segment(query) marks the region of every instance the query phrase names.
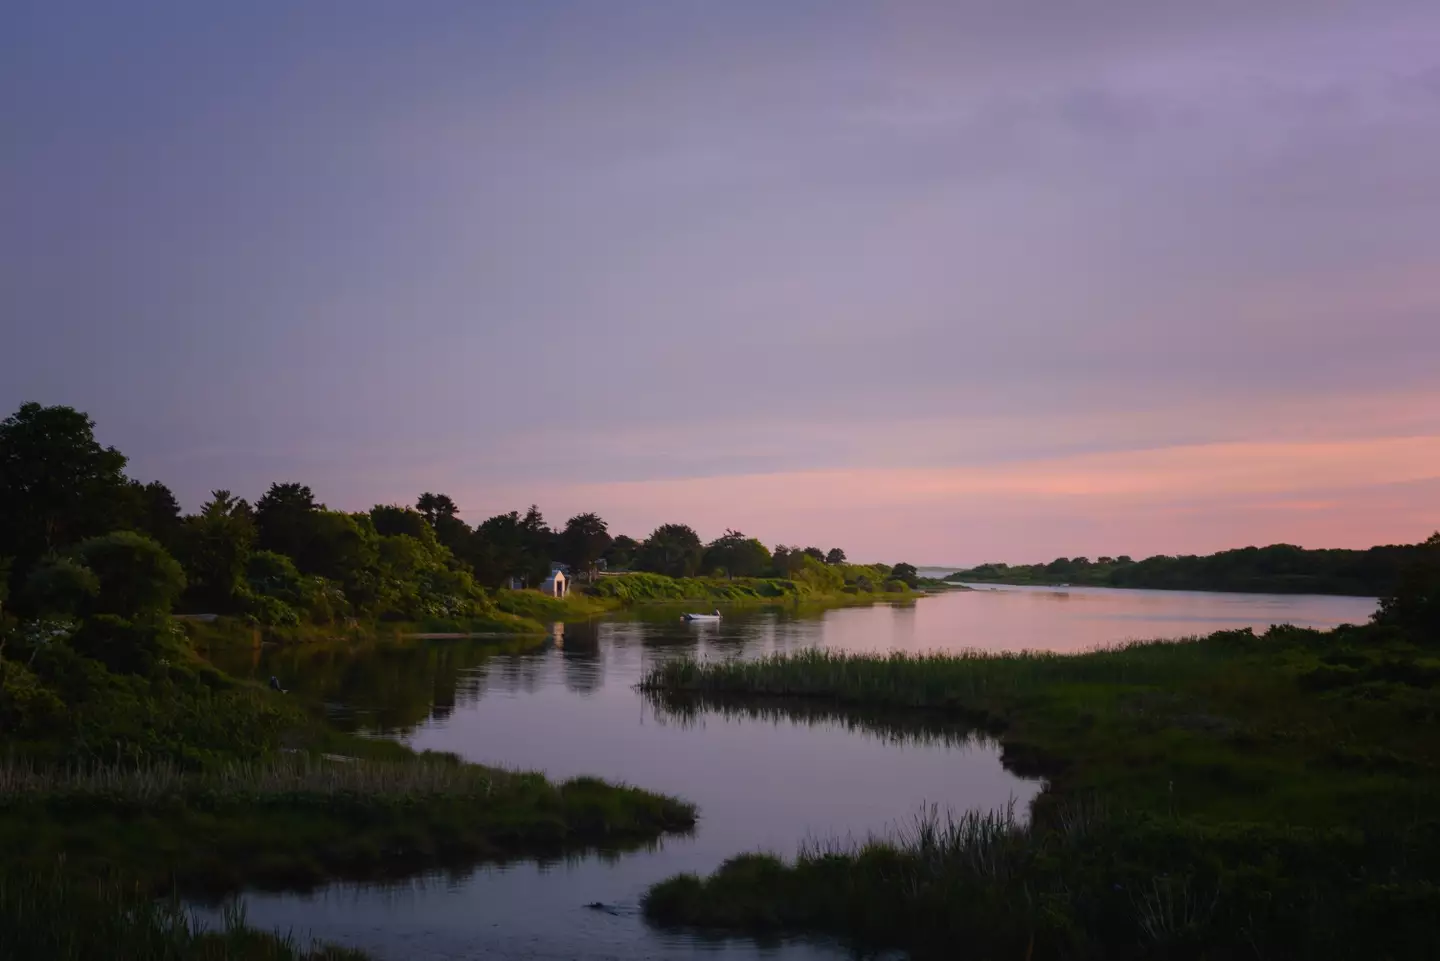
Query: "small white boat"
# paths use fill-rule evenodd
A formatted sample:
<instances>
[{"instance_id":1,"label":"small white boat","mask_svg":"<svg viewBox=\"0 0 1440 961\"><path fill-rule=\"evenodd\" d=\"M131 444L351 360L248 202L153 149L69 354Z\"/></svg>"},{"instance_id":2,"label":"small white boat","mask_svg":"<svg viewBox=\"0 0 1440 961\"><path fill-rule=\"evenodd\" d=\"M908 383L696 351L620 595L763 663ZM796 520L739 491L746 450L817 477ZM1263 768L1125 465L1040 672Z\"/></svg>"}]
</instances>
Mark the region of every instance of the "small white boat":
<instances>
[{"instance_id":1,"label":"small white boat","mask_svg":"<svg viewBox=\"0 0 1440 961\"><path fill-rule=\"evenodd\" d=\"M695 613L686 613L682 614L682 620L689 622L712 622L721 620L721 615L718 609L711 614Z\"/></svg>"}]
</instances>

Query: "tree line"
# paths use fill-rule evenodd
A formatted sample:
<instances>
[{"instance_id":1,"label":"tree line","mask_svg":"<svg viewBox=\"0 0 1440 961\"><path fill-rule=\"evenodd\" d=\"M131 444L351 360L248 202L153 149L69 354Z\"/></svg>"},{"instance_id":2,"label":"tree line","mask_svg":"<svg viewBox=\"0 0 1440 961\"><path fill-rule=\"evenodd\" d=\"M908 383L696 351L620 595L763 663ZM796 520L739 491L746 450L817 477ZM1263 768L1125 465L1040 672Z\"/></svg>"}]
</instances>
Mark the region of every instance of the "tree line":
<instances>
[{"instance_id":1,"label":"tree line","mask_svg":"<svg viewBox=\"0 0 1440 961\"><path fill-rule=\"evenodd\" d=\"M495 515L471 528L450 496L426 491L411 506L377 505L364 513L331 509L301 482L275 482L254 504L228 490L215 490L197 513L185 514L170 489L158 481L143 483L125 475L126 456L95 441L92 418L71 408L27 403L0 424L0 599L23 616L132 617L146 609L247 615L266 625L326 623L349 617L403 620L470 617L487 608L486 588L538 583L558 561L576 572L631 569L679 578L698 576L795 578L822 566L845 565L844 550L779 545L774 550L734 529L706 544L687 524L663 524L642 540L612 533L600 515L582 512L553 530L537 507ZM873 578L916 584L914 566L874 567Z\"/></svg>"},{"instance_id":2,"label":"tree line","mask_svg":"<svg viewBox=\"0 0 1440 961\"><path fill-rule=\"evenodd\" d=\"M1308 549L1286 544L1228 550L1209 555L1151 556L1138 561L1127 555L1115 557L1061 557L1047 563L1024 565L989 563L955 572L949 580L1026 584L1070 584L1078 586L1269 593L1309 593L1383 597L1393 593L1404 572L1430 555L1431 541L1425 544L1376 546L1366 550Z\"/></svg>"}]
</instances>

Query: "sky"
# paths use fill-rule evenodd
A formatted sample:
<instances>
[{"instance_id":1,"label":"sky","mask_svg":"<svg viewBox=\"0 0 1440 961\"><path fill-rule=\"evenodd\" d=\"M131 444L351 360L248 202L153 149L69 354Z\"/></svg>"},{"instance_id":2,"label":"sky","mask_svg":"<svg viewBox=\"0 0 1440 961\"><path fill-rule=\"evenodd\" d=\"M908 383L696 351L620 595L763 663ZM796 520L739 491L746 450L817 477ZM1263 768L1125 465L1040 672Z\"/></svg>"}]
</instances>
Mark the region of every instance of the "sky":
<instances>
[{"instance_id":1,"label":"sky","mask_svg":"<svg viewBox=\"0 0 1440 961\"><path fill-rule=\"evenodd\" d=\"M255 499L273 481L302 480L329 506L353 510L445 491L471 522L536 502L554 524L588 509L635 537L665 522L688 522L708 539L732 527L767 541L843 547L855 559L940 564L1196 552L1280 541L1324 548L1418 541L1440 526L1440 11L1434 0L1191 0L852 2L846 0L377 2L366 0L228 3L13 0L0 7L0 410L31 400L86 409L140 480L163 479L192 510L218 487Z\"/></svg>"}]
</instances>

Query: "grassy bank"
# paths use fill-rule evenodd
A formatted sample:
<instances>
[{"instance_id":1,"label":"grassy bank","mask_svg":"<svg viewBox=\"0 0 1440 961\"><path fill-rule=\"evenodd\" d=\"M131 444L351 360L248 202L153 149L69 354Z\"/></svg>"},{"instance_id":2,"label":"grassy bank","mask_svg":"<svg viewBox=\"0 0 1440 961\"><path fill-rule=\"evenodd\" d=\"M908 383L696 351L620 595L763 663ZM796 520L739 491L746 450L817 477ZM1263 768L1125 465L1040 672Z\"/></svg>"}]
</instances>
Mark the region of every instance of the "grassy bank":
<instances>
[{"instance_id":1,"label":"grassy bank","mask_svg":"<svg viewBox=\"0 0 1440 961\"><path fill-rule=\"evenodd\" d=\"M190 892L225 892L249 885L303 890L336 878L371 881L438 869L464 870L483 860L555 856L586 849L619 850L644 844L667 832L688 830L694 823L694 808L678 800L584 778L554 784L538 774L510 772L462 763L450 756L423 755L406 761L342 760L292 755L191 773L171 765L44 767L15 763L0 767L0 843L8 864L44 865L63 855L69 870L89 875L123 874Z\"/></svg>"},{"instance_id":2,"label":"grassy bank","mask_svg":"<svg viewBox=\"0 0 1440 961\"><path fill-rule=\"evenodd\" d=\"M548 632L550 622L497 608L481 617L448 618L436 617L416 621L350 622L280 626L256 625L239 618L223 617L202 620L190 617L176 618L193 646L204 650L228 646L248 647L263 643L292 646L346 642L392 641L415 635L504 636L543 638Z\"/></svg>"},{"instance_id":3,"label":"grassy bank","mask_svg":"<svg viewBox=\"0 0 1440 961\"><path fill-rule=\"evenodd\" d=\"M134 959L138 961L366 961L362 953L321 944L302 951L290 937L256 931L246 926L243 911L227 911L222 925L209 929L199 926L178 903L155 900L144 890L122 882L79 878L56 867L41 871L19 870L8 865L0 874L0 957L17 961L88 961L100 958Z\"/></svg>"},{"instance_id":4,"label":"grassy bank","mask_svg":"<svg viewBox=\"0 0 1440 961\"><path fill-rule=\"evenodd\" d=\"M1432 882L1440 863L1440 724L1440 657L1393 628L1363 627L1324 632L1276 628L1262 636L1232 631L1184 643L1148 643L1072 656L1046 654L864 657L813 652L758 662L664 664L646 679L645 687L670 705L793 706L845 716L882 710L968 726L998 737L1010 768L1049 779L1027 827L1005 819L928 822L912 833L853 848L808 851L788 864L766 857L737 858L708 879L681 877L652 889L645 911L655 921L754 933L781 930L821 931L938 958L962 940L984 957L1427 957L1440 947L1439 891Z\"/></svg>"},{"instance_id":5,"label":"grassy bank","mask_svg":"<svg viewBox=\"0 0 1440 961\"><path fill-rule=\"evenodd\" d=\"M587 620L620 608L619 599L583 593L576 591L562 598L551 597L536 590L500 590L494 594L494 602L498 611L548 626L557 621L574 621Z\"/></svg>"},{"instance_id":6,"label":"grassy bank","mask_svg":"<svg viewBox=\"0 0 1440 961\"><path fill-rule=\"evenodd\" d=\"M345 733L330 725L321 705L230 676L201 659L177 624L160 619L142 623L94 621L75 628L16 631L0 651L0 728L6 760L0 768L0 847L7 861L42 868L63 856L68 870L90 875L115 873L153 883L174 881L187 890L229 890L245 883L307 888L330 878L391 877L440 868L460 869L487 860L642 844L694 824L694 810L679 801L588 778L555 785L540 775L495 771L446 756L418 755L400 742ZM106 664L143 666L144 670L112 670Z\"/></svg>"},{"instance_id":7,"label":"grassy bank","mask_svg":"<svg viewBox=\"0 0 1440 961\"><path fill-rule=\"evenodd\" d=\"M804 581L779 578L674 578L650 573L632 573L600 578L590 589L597 598L624 606L678 604L695 604L707 610L712 607L736 607L810 603L837 606L914 599L917 595L896 581L877 589L863 589L855 584L816 586Z\"/></svg>"}]
</instances>

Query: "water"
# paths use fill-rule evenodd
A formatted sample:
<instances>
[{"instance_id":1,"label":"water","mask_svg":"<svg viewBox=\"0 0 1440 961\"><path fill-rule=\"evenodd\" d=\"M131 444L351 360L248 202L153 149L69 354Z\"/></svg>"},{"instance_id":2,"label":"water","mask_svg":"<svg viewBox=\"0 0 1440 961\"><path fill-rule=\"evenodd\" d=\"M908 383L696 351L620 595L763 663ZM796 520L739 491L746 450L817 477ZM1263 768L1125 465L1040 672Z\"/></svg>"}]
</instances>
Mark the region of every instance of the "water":
<instances>
[{"instance_id":1,"label":"water","mask_svg":"<svg viewBox=\"0 0 1440 961\"><path fill-rule=\"evenodd\" d=\"M814 646L853 651L1014 650L1026 648L1074 651L1126 639L1183 636L1276 623L1321 627L1365 620L1374 609L1373 599L1113 590L1108 589L986 588L922 599L913 605L844 609L804 618L762 611L734 615L717 624L682 625L673 615L556 626L556 639L529 653L496 653L494 646L470 641L431 641L388 651L378 648L342 655L311 650L268 652L230 669L280 677L295 695L322 700L341 726L400 737L416 747L452 751L476 762L542 770L555 778L592 774L686 797L699 805L701 821L693 837L667 838L653 850L557 863L483 867L465 877L435 877L384 888L335 885L311 896L248 895L250 921L367 949L380 959L597 959L782 957L788 961L846 956L837 946L800 941L765 946L746 941L719 942L652 930L639 917L638 900L649 884L682 871L708 872L734 853L766 849L789 855L807 838L860 837L908 820L927 803L959 808L1026 805L1040 787L1005 772L993 745L957 735L895 739L894 733L849 729L841 722L704 715L688 721L659 713L632 688L646 670L670 657L751 657Z\"/></svg>"}]
</instances>

